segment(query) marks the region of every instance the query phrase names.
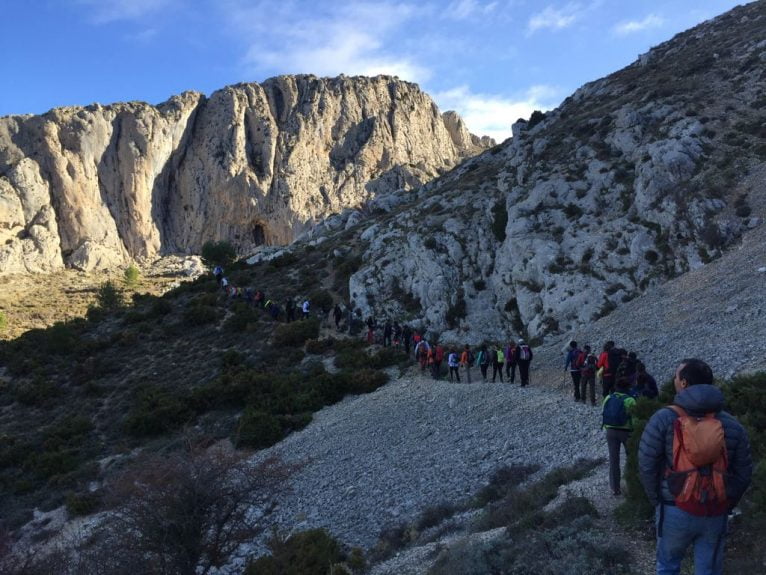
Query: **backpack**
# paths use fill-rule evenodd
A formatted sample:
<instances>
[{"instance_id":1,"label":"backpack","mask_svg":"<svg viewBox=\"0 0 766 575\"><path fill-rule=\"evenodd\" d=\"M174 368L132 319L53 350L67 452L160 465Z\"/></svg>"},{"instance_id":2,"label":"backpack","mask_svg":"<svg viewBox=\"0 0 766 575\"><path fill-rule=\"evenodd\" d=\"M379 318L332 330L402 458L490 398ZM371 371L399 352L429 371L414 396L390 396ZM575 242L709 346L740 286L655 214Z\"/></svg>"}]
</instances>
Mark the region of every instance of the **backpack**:
<instances>
[{"instance_id":1,"label":"backpack","mask_svg":"<svg viewBox=\"0 0 766 575\"><path fill-rule=\"evenodd\" d=\"M616 376L622 359L623 350L618 348L613 348L608 352L607 361L607 368L605 371L612 375Z\"/></svg>"},{"instance_id":2,"label":"backpack","mask_svg":"<svg viewBox=\"0 0 766 575\"><path fill-rule=\"evenodd\" d=\"M603 407L602 420L602 426L606 426L618 428L628 428L629 417L624 401L627 396L621 393L614 393L609 395Z\"/></svg>"},{"instance_id":3,"label":"backpack","mask_svg":"<svg viewBox=\"0 0 766 575\"><path fill-rule=\"evenodd\" d=\"M595 375L597 367L597 359L595 355L591 353L585 357L583 366L581 370L584 375L591 376Z\"/></svg>"},{"instance_id":4,"label":"backpack","mask_svg":"<svg viewBox=\"0 0 766 575\"><path fill-rule=\"evenodd\" d=\"M475 360L475 356L473 352L472 351L468 351L468 365L470 365L474 364Z\"/></svg>"},{"instance_id":5,"label":"backpack","mask_svg":"<svg viewBox=\"0 0 766 575\"><path fill-rule=\"evenodd\" d=\"M443 361L444 351L442 347L441 346L437 346L435 350L435 359L438 363Z\"/></svg>"},{"instance_id":6,"label":"backpack","mask_svg":"<svg viewBox=\"0 0 766 575\"><path fill-rule=\"evenodd\" d=\"M531 355L529 346L528 346L524 344L518 347L518 356L520 360L526 361L530 359L530 355Z\"/></svg>"},{"instance_id":7,"label":"backpack","mask_svg":"<svg viewBox=\"0 0 766 575\"><path fill-rule=\"evenodd\" d=\"M489 356L487 352L486 354L483 350L479 352L479 364L482 365L488 365L489 363Z\"/></svg>"},{"instance_id":8,"label":"backpack","mask_svg":"<svg viewBox=\"0 0 766 575\"><path fill-rule=\"evenodd\" d=\"M572 367L575 368L580 369L584 366L585 362L585 358L586 356L585 352L581 350L577 350L577 354L574 358L572 363Z\"/></svg>"},{"instance_id":9,"label":"backpack","mask_svg":"<svg viewBox=\"0 0 766 575\"><path fill-rule=\"evenodd\" d=\"M675 405L668 406L679 416L674 422L673 439L672 468L666 470L665 475L670 491L674 496L676 505L681 509L695 516L713 516L725 514L728 510L728 504L724 480L728 465L725 437L722 423L712 412L700 417L688 415L684 409Z\"/></svg>"}]
</instances>

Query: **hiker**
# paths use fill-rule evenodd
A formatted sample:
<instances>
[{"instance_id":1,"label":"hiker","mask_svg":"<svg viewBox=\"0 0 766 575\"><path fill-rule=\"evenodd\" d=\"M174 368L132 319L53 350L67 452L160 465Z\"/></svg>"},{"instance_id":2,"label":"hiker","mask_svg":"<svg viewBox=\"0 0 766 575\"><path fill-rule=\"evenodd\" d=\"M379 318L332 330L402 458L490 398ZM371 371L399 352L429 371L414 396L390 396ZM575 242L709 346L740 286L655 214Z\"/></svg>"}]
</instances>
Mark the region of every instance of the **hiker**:
<instances>
[{"instance_id":1,"label":"hiker","mask_svg":"<svg viewBox=\"0 0 766 575\"><path fill-rule=\"evenodd\" d=\"M503 370L505 359L504 353L499 345L494 345L492 352L492 363L493 371L492 382L494 383L497 376L499 373L500 383L503 383Z\"/></svg>"},{"instance_id":2,"label":"hiker","mask_svg":"<svg viewBox=\"0 0 766 575\"><path fill-rule=\"evenodd\" d=\"M506 371L506 377L511 384L515 383L516 367L516 363L517 345L515 341L511 340L505 351Z\"/></svg>"},{"instance_id":3,"label":"hiker","mask_svg":"<svg viewBox=\"0 0 766 575\"><path fill-rule=\"evenodd\" d=\"M656 507L657 544L656 555L657 573L678 574L688 546L693 544L695 572L716 575L723 574L724 541L727 529L727 518L750 484L753 466L747 432L733 416L723 410L723 393L714 385L712 369L701 359L683 359L675 371L674 384L676 393L673 405L656 411L649 420L641 437L638 458L640 479L649 501Z\"/></svg>"},{"instance_id":4,"label":"hiker","mask_svg":"<svg viewBox=\"0 0 766 575\"><path fill-rule=\"evenodd\" d=\"M222 277L220 282L219 284L221 288L225 292L229 291L227 289L229 285L229 281L226 277Z\"/></svg>"},{"instance_id":5,"label":"hiker","mask_svg":"<svg viewBox=\"0 0 766 575\"><path fill-rule=\"evenodd\" d=\"M310 304L309 299L305 299L302 304L302 311L303 319L307 319L309 317L310 309Z\"/></svg>"},{"instance_id":6,"label":"hiker","mask_svg":"<svg viewBox=\"0 0 766 575\"><path fill-rule=\"evenodd\" d=\"M486 384L487 380L487 374L488 368L490 364L490 357L487 348L486 344L483 344L480 349L479 353L476 359L476 363L480 368L482 375L483 380Z\"/></svg>"},{"instance_id":7,"label":"hiker","mask_svg":"<svg viewBox=\"0 0 766 575\"><path fill-rule=\"evenodd\" d=\"M630 393L636 398L641 397L654 398L658 397L658 389L656 381L651 375L646 372L646 367L641 361L637 361L636 366L636 382Z\"/></svg>"},{"instance_id":8,"label":"hiker","mask_svg":"<svg viewBox=\"0 0 766 575\"><path fill-rule=\"evenodd\" d=\"M367 339L367 343L371 345L374 344L374 331L376 327L376 319L372 316L368 316L367 321L366 319L366 324L368 328L366 339Z\"/></svg>"},{"instance_id":9,"label":"hiker","mask_svg":"<svg viewBox=\"0 0 766 575\"><path fill-rule=\"evenodd\" d=\"M448 358L448 363L450 379L450 382L453 382L453 376L455 381L460 384L459 368L460 364L459 360L458 355L454 349L451 349Z\"/></svg>"},{"instance_id":10,"label":"hiker","mask_svg":"<svg viewBox=\"0 0 766 575\"><path fill-rule=\"evenodd\" d=\"M434 379L438 380L440 376L441 371L441 367L444 357L444 349L441 344L437 343L434 349L434 360L433 371Z\"/></svg>"},{"instance_id":11,"label":"hiker","mask_svg":"<svg viewBox=\"0 0 766 575\"><path fill-rule=\"evenodd\" d=\"M383 334L383 347L390 347L392 343L391 338L392 340L393 327L390 320L387 319L384 325Z\"/></svg>"},{"instance_id":12,"label":"hiker","mask_svg":"<svg viewBox=\"0 0 766 575\"><path fill-rule=\"evenodd\" d=\"M584 404L586 400L586 392L588 392L589 398L592 406L596 406L595 391L595 382L597 367L597 360L596 356L592 351L590 345L585 345L583 349L585 356L584 364L581 369L581 373L580 386L581 384L580 398Z\"/></svg>"},{"instance_id":13,"label":"hiker","mask_svg":"<svg viewBox=\"0 0 766 575\"><path fill-rule=\"evenodd\" d=\"M629 378L631 387L635 386L636 380L636 366L638 361L636 352L631 351L624 356L620 366L620 370L623 375Z\"/></svg>"},{"instance_id":14,"label":"hiker","mask_svg":"<svg viewBox=\"0 0 766 575\"><path fill-rule=\"evenodd\" d=\"M221 286L221 284L223 277L223 270L221 266L217 265L214 269L214 275L218 285Z\"/></svg>"},{"instance_id":15,"label":"hiker","mask_svg":"<svg viewBox=\"0 0 766 575\"><path fill-rule=\"evenodd\" d=\"M295 320L295 301L291 298L287 298L285 302L286 322L289 323Z\"/></svg>"},{"instance_id":16,"label":"hiker","mask_svg":"<svg viewBox=\"0 0 766 575\"><path fill-rule=\"evenodd\" d=\"M264 293L260 290L257 290L255 293L254 300L256 305L257 305L262 309L264 309L265 305L265 297Z\"/></svg>"},{"instance_id":17,"label":"hiker","mask_svg":"<svg viewBox=\"0 0 766 575\"><path fill-rule=\"evenodd\" d=\"M425 373L426 365L428 364L428 360L430 349L428 342L424 339L420 339L420 340L415 347L415 357L419 362L421 366L421 373Z\"/></svg>"},{"instance_id":18,"label":"hiker","mask_svg":"<svg viewBox=\"0 0 766 575\"><path fill-rule=\"evenodd\" d=\"M609 456L609 482L613 495L618 496L622 494L620 485L621 477L620 452L621 445L625 450L627 460L627 442L633 429L633 421L631 412L636 401L629 393L630 386L628 378L621 378L617 380L615 392L610 393L602 402L602 428L606 430L606 438Z\"/></svg>"},{"instance_id":19,"label":"hiker","mask_svg":"<svg viewBox=\"0 0 766 575\"><path fill-rule=\"evenodd\" d=\"M609 341L605 342L597 363L597 368L601 371L602 393L602 397L605 398L611 392L614 382L614 374L611 370L609 364L609 356L610 352L614 346L614 341Z\"/></svg>"},{"instance_id":20,"label":"hiker","mask_svg":"<svg viewBox=\"0 0 766 575\"><path fill-rule=\"evenodd\" d=\"M413 331L412 339L415 351L415 356L417 360L418 355L417 354L417 347L419 343L422 339L422 336L418 330Z\"/></svg>"},{"instance_id":21,"label":"hiker","mask_svg":"<svg viewBox=\"0 0 766 575\"><path fill-rule=\"evenodd\" d=\"M565 362L564 371L570 370L569 371L572 381L574 392L574 400L578 403L580 400L580 392L581 370L584 363L585 356L583 351L579 349L578 345L576 341L571 341L569 344Z\"/></svg>"},{"instance_id":22,"label":"hiker","mask_svg":"<svg viewBox=\"0 0 766 575\"><path fill-rule=\"evenodd\" d=\"M471 367L475 359L473 354L468 344L466 344L463 351L461 355L460 361L461 365L465 368L466 375L466 379L467 383L471 383Z\"/></svg>"},{"instance_id":23,"label":"hiker","mask_svg":"<svg viewBox=\"0 0 766 575\"><path fill-rule=\"evenodd\" d=\"M393 344L395 348L400 348L402 343L402 328L398 322L399 321L394 321L392 330L393 332Z\"/></svg>"},{"instance_id":24,"label":"hiker","mask_svg":"<svg viewBox=\"0 0 766 575\"><path fill-rule=\"evenodd\" d=\"M402 329L402 339L404 347L405 353L409 358L411 339L412 334L411 329L408 325L404 325Z\"/></svg>"},{"instance_id":25,"label":"hiker","mask_svg":"<svg viewBox=\"0 0 766 575\"><path fill-rule=\"evenodd\" d=\"M340 324L343 314L339 304L337 302L334 307L333 313L336 331L340 331Z\"/></svg>"},{"instance_id":26,"label":"hiker","mask_svg":"<svg viewBox=\"0 0 766 575\"><path fill-rule=\"evenodd\" d=\"M517 353L517 362L519 369L519 373L521 381L521 386L523 387L529 384L529 370L531 362L533 358L533 353L531 348L525 341L524 339L519 339Z\"/></svg>"}]
</instances>

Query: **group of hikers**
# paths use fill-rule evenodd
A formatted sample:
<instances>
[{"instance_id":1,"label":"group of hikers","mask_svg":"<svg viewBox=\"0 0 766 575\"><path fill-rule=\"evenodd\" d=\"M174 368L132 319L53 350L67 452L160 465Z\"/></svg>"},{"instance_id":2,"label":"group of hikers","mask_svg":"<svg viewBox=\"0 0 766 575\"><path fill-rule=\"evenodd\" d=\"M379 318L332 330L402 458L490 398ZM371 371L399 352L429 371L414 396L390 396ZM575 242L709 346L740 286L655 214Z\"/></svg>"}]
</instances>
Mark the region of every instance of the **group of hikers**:
<instances>
[{"instance_id":1,"label":"group of hikers","mask_svg":"<svg viewBox=\"0 0 766 575\"><path fill-rule=\"evenodd\" d=\"M285 321L289 323L296 320L296 309L299 307L294 298L286 298L284 304L284 308L274 299L267 298L262 290L256 289L249 287L239 287L232 285L229 281L223 274L223 270L220 266L216 266L213 272L219 286L230 299L240 298L249 303L266 311L275 321L279 321L284 312ZM303 320L310 316L310 299L304 298L300 304L300 308Z\"/></svg>"},{"instance_id":2,"label":"group of hikers","mask_svg":"<svg viewBox=\"0 0 766 575\"><path fill-rule=\"evenodd\" d=\"M720 575L723 571L723 555L728 515L737 504L750 483L753 469L748 436L741 424L723 409L723 394L714 384L711 368L700 359L684 359L677 367L673 383L676 393L673 405L657 410L647 424L640 439L638 458L640 479L647 497L656 508L657 574L678 574L688 547L693 545L695 573ZM658 385L635 353L619 347L612 341L606 342L598 356L589 345L581 347L573 340L566 349L564 370L570 372L574 401L596 405L596 386L600 381L602 426L605 430L609 456L609 485L615 497L621 495L621 451L626 450L635 423L633 412L639 398L658 398ZM445 357L450 381L472 383L472 369L478 367L484 383L492 366L492 381L515 383L517 366L521 385L529 385L529 372L534 352L523 338L503 345L480 345L475 352L467 343L462 349L428 341L424 333L395 321L387 321L380 327L374 317L367 317L366 342L401 348L409 357L411 350L423 373L428 369L435 380L441 379ZM218 267L213 271L220 286L231 297L241 297L270 312L276 321L281 315L281 307L258 290L232 287ZM331 311L335 326L340 331L343 318L347 314L348 331L363 324L360 313L336 304ZM295 319L296 302L288 297L284 306L287 322ZM304 318L309 316L310 302L306 298L300 306Z\"/></svg>"}]
</instances>

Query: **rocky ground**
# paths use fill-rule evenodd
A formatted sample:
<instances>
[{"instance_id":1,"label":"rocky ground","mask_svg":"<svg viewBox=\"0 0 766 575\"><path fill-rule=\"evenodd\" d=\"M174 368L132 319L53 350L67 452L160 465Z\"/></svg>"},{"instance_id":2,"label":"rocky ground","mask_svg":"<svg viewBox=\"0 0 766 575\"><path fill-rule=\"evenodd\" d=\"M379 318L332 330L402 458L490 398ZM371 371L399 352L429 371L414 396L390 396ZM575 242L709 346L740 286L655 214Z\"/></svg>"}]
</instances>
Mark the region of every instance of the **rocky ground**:
<instances>
[{"instance_id":1,"label":"rocky ground","mask_svg":"<svg viewBox=\"0 0 766 575\"><path fill-rule=\"evenodd\" d=\"M304 465L291 479L291 491L280 500L271 518L293 531L323 526L345 543L370 549L384 527L413 521L425 508L443 502L460 503L488 483L491 473L500 466L516 464L540 464L542 472L574 463L578 458L597 459L607 457L606 445L600 425L600 408L574 402L569 395L569 380L563 370L539 369L532 372L532 384L526 388L506 383L482 383L476 368L472 384L433 380L415 367L372 394L349 398L318 413L311 425L267 451L264 455L275 455ZM590 499L602 513L607 531L617 532L610 514L620 500L610 495L606 466L604 462L588 477L561 489ZM445 541L438 540L423 547L411 548L374 567L372 573L425 573ZM651 566L651 543L633 544L637 564ZM466 526L472 521L470 514L462 519ZM446 540L457 537L453 531Z\"/></svg>"}]
</instances>

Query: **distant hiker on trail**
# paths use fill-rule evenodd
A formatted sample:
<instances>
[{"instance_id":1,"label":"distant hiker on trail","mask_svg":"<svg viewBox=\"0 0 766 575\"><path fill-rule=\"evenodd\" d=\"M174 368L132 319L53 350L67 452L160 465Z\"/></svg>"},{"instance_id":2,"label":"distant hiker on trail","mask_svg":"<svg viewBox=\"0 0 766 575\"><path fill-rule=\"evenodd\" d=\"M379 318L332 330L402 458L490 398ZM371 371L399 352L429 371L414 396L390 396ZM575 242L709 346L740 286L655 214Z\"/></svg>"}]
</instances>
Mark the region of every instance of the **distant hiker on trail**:
<instances>
[{"instance_id":1,"label":"distant hiker on trail","mask_svg":"<svg viewBox=\"0 0 766 575\"><path fill-rule=\"evenodd\" d=\"M693 544L694 569L697 574L721 575L723 571L724 549L728 515L736 506L751 482L753 466L748 433L736 418L723 410L724 394L715 386L711 368L700 359L684 359L675 371L674 384L676 393L673 405L656 411L649 420L640 439L638 458L640 480L650 502L656 508L657 544L656 556L657 573L678 574L688 547Z\"/></svg>"},{"instance_id":2,"label":"distant hiker on trail","mask_svg":"<svg viewBox=\"0 0 766 575\"><path fill-rule=\"evenodd\" d=\"M453 349L451 349L448 358L449 373L450 377L450 382L456 381L454 382L460 383L459 369L460 363L457 352Z\"/></svg>"},{"instance_id":3,"label":"distant hiker on trail","mask_svg":"<svg viewBox=\"0 0 766 575\"><path fill-rule=\"evenodd\" d=\"M581 370L585 360L585 353L581 350L579 348L576 341L570 341L569 348L566 357L564 369L565 371L569 370L573 385L574 393L574 400L578 402L580 401L580 390Z\"/></svg>"},{"instance_id":4,"label":"distant hiker on trail","mask_svg":"<svg viewBox=\"0 0 766 575\"><path fill-rule=\"evenodd\" d=\"M417 347L419 343L422 339L422 336L419 331L416 330L413 332L412 339L415 351L415 356L417 360Z\"/></svg>"},{"instance_id":5,"label":"distant hiker on trail","mask_svg":"<svg viewBox=\"0 0 766 575\"><path fill-rule=\"evenodd\" d=\"M524 339L519 339L517 353L517 362L519 369L519 373L522 387L529 385L529 371L531 362L533 358L533 353L531 348L525 341Z\"/></svg>"},{"instance_id":6,"label":"distant hiker on trail","mask_svg":"<svg viewBox=\"0 0 766 575\"><path fill-rule=\"evenodd\" d=\"M517 346L516 342L512 340L505 349L506 373L506 377L512 385L515 381L516 369L517 361L516 357L517 353Z\"/></svg>"},{"instance_id":7,"label":"distant hiker on trail","mask_svg":"<svg viewBox=\"0 0 766 575\"><path fill-rule=\"evenodd\" d=\"M405 325L402 329L402 339L406 355L409 356L412 333L409 325Z\"/></svg>"},{"instance_id":8,"label":"distant hiker on trail","mask_svg":"<svg viewBox=\"0 0 766 575\"><path fill-rule=\"evenodd\" d=\"M631 412L636 403L635 399L629 395L630 384L628 378L619 378L616 384L616 390L605 398L602 405L602 426L606 431L606 439L608 447L610 467L609 474L610 487L615 496L621 495L621 489L620 485L621 477L620 452L622 446L625 450L627 460L627 443L633 429L633 422Z\"/></svg>"},{"instance_id":9,"label":"distant hiker on trail","mask_svg":"<svg viewBox=\"0 0 766 575\"><path fill-rule=\"evenodd\" d=\"M505 357L500 345L494 345L491 354L493 371L492 382L494 383L498 374L501 382L499 383L503 383L503 369L505 361Z\"/></svg>"},{"instance_id":10,"label":"distant hiker on trail","mask_svg":"<svg viewBox=\"0 0 766 575\"><path fill-rule=\"evenodd\" d=\"M384 325L383 334L383 347L387 347L391 346L392 342L393 327L390 320L387 319Z\"/></svg>"},{"instance_id":11,"label":"distant hiker on trail","mask_svg":"<svg viewBox=\"0 0 766 575\"><path fill-rule=\"evenodd\" d=\"M584 363L581 369L581 378L580 382L581 386L580 399L584 404L586 400L586 393L587 391L592 406L596 406L595 391L595 380L597 368L597 359L590 346L586 345L584 349L585 358Z\"/></svg>"},{"instance_id":12,"label":"distant hiker on trail","mask_svg":"<svg viewBox=\"0 0 766 575\"><path fill-rule=\"evenodd\" d=\"M223 270L221 266L215 266L214 271L213 273L218 284L220 287L223 277Z\"/></svg>"},{"instance_id":13,"label":"distant hiker on trail","mask_svg":"<svg viewBox=\"0 0 766 575\"><path fill-rule=\"evenodd\" d=\"M287 324L295 320L295 301L291 298L287 298L285 304L286 318Z\"/></svg>"},{"instance_id":14,"label":"distant hiker on trail","mask_svg":"<svg viewBox=\"0 0 766 575\"><path fill-rule=\"evenodd\" d=\"M369 316L366 321L366 324L368 328L367 335L367 343L371 345L375 343L374 338L374 331L377 325L377 323L373 316Z\"/></svg>"},{"instance_id":15,"label":"distant hiker on trail","mask_svg":"<svg viewBox=\"0 0 766 575\"><path fill-rule=\"evenodd\" d=\"M343 314L339 304L337 302L334 307L333 314L336 330L339 331L340 329L340 324L342 317Z\"/></svg>"},{"instance_id":16,"label":"distant hiker on trail","mask_svg":"<svg viewBox=\"0 0 766 575\"><path fill-rule=\"evenodd\" d=\"M471 350L469 345L466 344L463 351L461 355L460 361L461 365L465 368L466 378L467 383L472 383L471 374L471 368L475 360L474 355Z\"/></svg>"},{"instance_id":17,"label":"distant hiker on trail","mask_svg":"<svg viewBox=\"0 0 766 575\"><path fill-rule=\"evenodd\" d=\"M479 366L482 374L483 382L487 383L487 374L488 368L490 364L490 355L485 343L481 347L476 360L477 365Z\"/></svg>"},{"instance_id":18,"label":"distant hiker on trail","mask_svg":"<svg viewBox=\"0 0 766 575\"><path fill-rule=\"evenodd\" d=\"M305 319L309 318L310 312L310 303L308 299L305 299L302 304L302 311L303 319Z\"/></svg>"},{"instance_id":19,"label":"distant hiker on trail","mask_svg":"<svg viewBox=\"0 0 766 575\"><path fill-rule=\"evenodd\" d=\"M402 328L397 321L394 321L392 330L393 332L393 345L398 348L402 345Z\"/></svg>"},{"instance_id":20,"label":"distant hiker on trail","mask_svg":"<svg viewBox=\"0 0 766 575\"><path fill-rule=\"evenodd\" d=\"M658 389L656 381L651 375L646 372L646 367L642 362L638 361L636 364L636 382L630 393L636 398L641 397L654 398L658 397Z\"/></svg>"},{"instance_id":21,"label":"distant hiker on trail","mask_svg":"<svg viewBox=\"0 0 766 575\"><path fill-rule=\"evenodd\" d=\"M424 373L428 362L430 347L428 343L425 339L421 339L415 347L415 355L421 366L421 372Z\"/></svg>"},{"instance_id":22,"label":"distant hiker on trail","mask_svg":"<svg viewBox=\"0 0 766 575\"><path fill-rule=\"evenodd\" d=\"M438 380L440 376L441 372L441 367L445 354L444 349L442 345L437 343L434 349L434 356L433 373L434 379Z\"/></svg>"},{"instance_id":23,"label":"distant hiker on trail","mask_svg":"<svg viewBox=\"0 0 766 575\"><path fill-rule=\"evenodd\" d=\"M229 285L229 282L227 278L226 277L222 277L219 283L220 287L226 292Z\"/></svg>"},{"instance_id":24,"label":"distant hiker on trail","mask_svg":"<svg viewBox=\"0 0 766 575\"><path fill-rule=\"evenodd\" d=\"M614 341L610 341L605 342L597 363L597 368L601 371L602 391L602 397L605 398L611 391L614 384L614 375L609 365L609 356L610 352L615 346Z\"/></svg>"},{"instance_id":25,"label":"distant hiker on trail","mask_svg":"<svg viewBox=\"0 0 766 575\"><path fill-rule=\"evenodd\" d=\"M254 300L256 304L257 305L262 309L264 309L265 305L265 297L264 293L260 290L257 290L255 293Z\"/></svg>"}]
</instances>

